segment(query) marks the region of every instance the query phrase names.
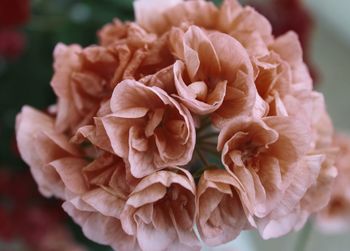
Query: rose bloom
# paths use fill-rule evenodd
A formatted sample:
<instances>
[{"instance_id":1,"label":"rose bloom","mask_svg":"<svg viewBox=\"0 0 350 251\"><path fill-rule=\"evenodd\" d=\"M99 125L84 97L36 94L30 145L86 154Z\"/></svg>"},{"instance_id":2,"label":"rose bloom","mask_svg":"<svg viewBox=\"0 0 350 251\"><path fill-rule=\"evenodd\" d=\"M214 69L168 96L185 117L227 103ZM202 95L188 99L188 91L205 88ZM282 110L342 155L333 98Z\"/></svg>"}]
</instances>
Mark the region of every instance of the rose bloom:
<instances>
[{"instance_id":1,"label":"rose bloom","mask_svg":"<svg viewBox=\"0 0 350 251\"><path fill-rule=\"evenodd\" d=\"M112 77L117 66L117 60L112 53L102 47L93 46L83 49L78 45L67 46L63 44L58 44L55 49L54 54L54 65L55 73L52 79L51 84L58 98L56 125L57 130L64 132L69 129L73 132L81 126L90 122L97 111L102 100L108 93L109 82Z\"/></svg>"},{"instance_id":2,"label":"rose bloom","mask_svg":"<svg viewBox=\"0 0 350 251\"><path fill-rule=\"evenodd\" d=\"M298 35L304 52L304 58L310 69L313 79L317 81L317 69L314 68L310 58L310 44L312 36L314 25L312 14L306 7L302 0L273 0L262 4L255 1L248 1L248 4L250 4L254 7L261 13L268 18L271 23L273 27L273 33L275 36L279 36L291 30L295 31Z\"/></svg>"},{"instance_id":3,"label":"rose bloom","mask_svg":"<svg viewBox=\"0 0 350 251\"><path fill-rule=\"evenodd\" d=\"M334 146L339 149L338 157L335 164L338 170L339 174L335 182L334 186L332 190L331 199L328 205L319 213L317 217L317 221L318 225L322 231L329 233L338 233L349 229L350 215L350 187L349 183L350 177L350 140L349 136L345 134L337 133L335 136Z\"/></svg>"},{"instance_id":4,"label":"rose bloom","mask_svg":"<svg viewBox=\"0 0 350 251\"><path fill-rule=\"evenodd\" d=\"M51 162L64 157L74 156L79 157L81 153L77 146L70 144L68 138L55 130L55 123L54 119L30 107L23 107L21 113L17 116L16 123L16 136L19 151L23 160L30 166L32 174L39 187L39 191L46 197L54 196L63 199L64 197L64 186L58 175L50 165Z\"/></svg>"},{"instance_id":5,"label":"rose bloom","mask_svg":"<svg viewBox=\"0 0 350 251\"><path fill-rule=\"evenodd\" d=\"M157 170L173 165L185 165L190 161L193 153L195 142L195 131L194 122L190 113L186 108L179 104L163 90L156 87L148 87L138 82L130 80L125 80L117 85L110 100L110 106L112 113L101 118L102 122L112 146L114 153L129 160L131 173L136 177L141 178Z\"/></svg>"},{"instance_id":6,"label":"rose bloom","mask_svg":"<svg viewBox=\"0 0 350 251\"><path fill-rule=\"evenodd\" d=\"M179 172L165 171L160 171L142 179L130 195L126 203L121 220L124 229L130 234L136 236L139 244L143 250L199 250L200 246L199 241L193 230L195 213L196 209L195 204L195 184L191 174L184 170L178 169L174 169Z\"/></svg>"},{"instance_id":7,"label":"rose bloom","mask_svg":"<svg viewBox=\"0 0 350 251\"><path fill-rule=\"evenodd\" d=\"M239 182L238 190L240 190L242 202L247 212L252 225L256 225L264 238L276 237L289 231L294 227L295 219L290 220L289 227L282 223L278 224L281 219L286 220L294 208L298 206L299 201L318 176L322 156L305 156L310 148L309 131L299 122L294 119L286 117L269 117L258 120L247 117L240 117L229 123L219 134L218 147L222 152L222 160L228 172L232 174ZM293 181L297 177L301 180ZM294 187L297 183L300 187Z\"/></svg>"},{"instance_id":8,"label":"rose bloom","mask_svg":"<svg viewBox=\"0 0 350 251\"><path fill-rule=\"evenodd\" d=\"M123 160L108 153L104 153L88 164L85 159L70 157L57 160L51 164L60 177L66 189L66 199L63 205L63 209L72 217L75 222L81 226L84 234L90 239L98 243L110 246L116 250L140 250L140 249L135 237L127 234L123 229L120 222L121 214L128 196L137 182L137 180L131 176Z\"/></svg>"},{"instance_id":9,"label":"rose bloom","mask_svg":"<svg viewBox=\"0 0 350 251\"><path fill-rule=\"evenodd\" d=\"M54 91L58 98L57 107L53 110L57 113L56 124L57 130L64 132L68 130L72 136L78 128L92 123L94 117L98 111L100 106L107 101L110 97L116 84L124 79L134 79L147 73L155 71L165 62L167 62L167 50L164 50L164 40L156 40L155 34L148 34L136 24L121 24L117 19L114 23L106 25L99 33L100 43L103 46L90 46L86 48L82 48L78 45L70 45L58 44L55 49L54 54L54 68L55 72L51 82ZM165 61L160 62L160 58Z\"/></svg>"},{"instance_id":10,"label":"rose bloom","mask_svg":"<svg viewBox=\"0 0 350 251\"><path fill-rule=\"evenodd\" d=\"M207 34L197 26L192 26L184 33L180 30L174 29L173 39L174 55L179 58L173 66L175 81L175 85L180 101L194 113L201 115L212 114L214 124L220 127L228 120L238 114L253 114L256 103L262 102L256 94L257 93L253 81L253 69L248 54L239 42L232 37L224 33L214 32Z\"/></svg>"},{"instance_id":11,"label":"rose bloom","mask_svg":"<svg viewBox=\"0 0 350 251\"><path fill-rule=\"evenodd\" d=\"M197 226L202 239L208 245L212 246L224 243L236 238L242 230L248 229L250 225L245 215L244 209L240 200L240 195L237 191L241 186L237 179L224 170L210 170L204 172L199 182L197 192Z\"/></svg>"},{"instance_id":12,"label":"rose bloom","mask_svg":"<svg viewBox=\"0 0 350 251\"><path fill-rule=\"evenodd\" d=\"M269 45L270 49L269 53L262 57L257 57L253 59L253 63L256 70L256 77L255 82L258 92L265 102L269 104L268 116L294 116L311 123L313 120L312 115L315 111L323 113L323 105L324 101L322 95L312 90L312 80L305 64L302 59L302 50L296 33L290 32L277 38L274 42Z\"/></svg>"}]
</instances>

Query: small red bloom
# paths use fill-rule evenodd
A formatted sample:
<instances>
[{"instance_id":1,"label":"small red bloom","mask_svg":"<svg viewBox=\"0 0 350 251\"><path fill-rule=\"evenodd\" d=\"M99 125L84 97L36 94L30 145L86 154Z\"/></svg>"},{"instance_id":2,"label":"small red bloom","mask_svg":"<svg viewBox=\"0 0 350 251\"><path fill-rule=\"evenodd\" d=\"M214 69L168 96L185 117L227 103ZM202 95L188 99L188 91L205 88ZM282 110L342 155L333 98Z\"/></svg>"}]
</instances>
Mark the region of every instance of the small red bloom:
<instances>
[{"instance_id":1,"label":"small red bloom","mask_svg":"<svg viewBox=\"0 0 350 251\"><path fill-rule=\"evenodd\" d=\"M25 36L20 32L13 30L0 30L0 56L7 58L13 59L18 57L23 51L25 46Z\"/></svg>"},{"instance_id":2,"label":"small red bloom","mask_svg":"<svg viewBox=\"0 0 350 251\"><path fill-rule=\"evenodd\" d=\"M11 27L20 26L24 24L28 21L30 14L30 1L28 0L0 0L0 27L3 28Z\"/></svg>"},{"instance_id":3,"label":"small red bloom","mask_svg":"<svg viewBox=\"0 0 350 251\"><path fill-rule=\"evenodd\" d=\"M0 241L7 241L11 240L14 236L15 231L14 226L14 224L12 224L11 219L9 216L9 213L1 204L0 209L0 220L1 224L0 231Z\"/></svg>"}]
</instances>

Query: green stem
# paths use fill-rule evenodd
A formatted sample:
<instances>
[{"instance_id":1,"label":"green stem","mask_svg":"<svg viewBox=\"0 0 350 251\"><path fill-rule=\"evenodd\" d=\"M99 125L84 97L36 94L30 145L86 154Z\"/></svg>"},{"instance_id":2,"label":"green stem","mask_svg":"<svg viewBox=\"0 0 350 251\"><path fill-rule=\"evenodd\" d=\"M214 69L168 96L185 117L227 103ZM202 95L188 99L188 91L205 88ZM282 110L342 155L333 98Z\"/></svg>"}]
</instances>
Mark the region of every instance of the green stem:
<instances>
[{"instance_id":1,"label":"green stem","mask_svg":"<svg viewBox=\"0 0 350 251\"><path fill-rule=\"evenodd\" d=\"M202 131L205 129L207 129L211 124L210 118L208 117L206 117L202 119L200 123L200 128L197 129L197 135Z\"/></svg>"},{"instance_id":2,"label":"green stem","mask_svg":"<svg viewBox=\"0 0 350 251\"><path fill-rule=\"evenodd\" d=\"M206 134L200 135L198 136L197 139L198 140L206 139L216 137L218 137L218 133L216 132L211 132Z\"/></svg>"},{"instance_id":3,"label":"green stem","mask_svg":"<svg viewBox=\"0 0 350 251\"><path fill-rule=\"evenodd\" d=\"M309 242L313 228L312 222L309 220L306 224L302 230L299 234L295 248L295 251L305 251L307 250L307 246Z\"/></svg>"},{"instance_id":4,"label":"green stem","mask_svg":"<svg viewBox=\"0 0 350 251\"><path fill-rule=\"evenodd\" d=\"M193 172L193 176L195 179L200 178L205 169L206 168L201 167L203 168L198 169L194 174Z\"/></svg>"},{"instance_id":5,"label":"green stem","mask_svg":"<svg viewBox=\"0 0 350 251\"><path fill-rule=\"evenodd\" d=\"M199 141L198 145L201 146L205 146L212 147L216 149L217 148L217 144L216 142L212 142L205 140L203 141Z\"/></svg>"},{"instance_id":6,"label":"green stem","mask_svg":"<svg viewBox=\"0 0 350 251\"><path fill-rule=\"evenodd\" d=\"M221 158L221 153L216 150L216 147L212 147L204 145L203 145L199 147L201 148L200 149L204 151L205 152L207 152L217 157Z\"/></svg>"},{"instance_id":7,"label":"green stem","mask_svg":"<svg viewBox=\"0 0 350 251\"><path fill-rule=\"evenodd\" d=\"M196 151L199 158L204 165L204 168L210 165L209 164L209 163L203 154L200 149L197 148Z\"/></svg>"}]
</instances>

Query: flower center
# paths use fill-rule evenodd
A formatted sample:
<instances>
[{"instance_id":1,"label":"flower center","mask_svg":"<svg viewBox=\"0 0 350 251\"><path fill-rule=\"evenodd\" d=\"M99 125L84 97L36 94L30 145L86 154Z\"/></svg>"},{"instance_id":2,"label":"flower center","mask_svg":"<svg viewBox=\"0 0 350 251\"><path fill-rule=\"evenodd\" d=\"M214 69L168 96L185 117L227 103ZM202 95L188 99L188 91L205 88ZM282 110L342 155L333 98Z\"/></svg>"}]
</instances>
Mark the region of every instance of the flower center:
<instances>
[{"instance_id":1,"label":"flower center","mask_svg":"<svg viewBox=\"0 0 350 251\"><path fill-rule=\"evenodd\" d=\"M217 151L217 140L219 133L213 127L212 129L210 118L206 116L202 118L201 117L200 126L196 131L196 140L195 153L191 162L189 169L192 174L197 181L202 174L205 170L214 169L219 169L223 168L221 161L221 153Z\"/></svg>"}]
</instances>

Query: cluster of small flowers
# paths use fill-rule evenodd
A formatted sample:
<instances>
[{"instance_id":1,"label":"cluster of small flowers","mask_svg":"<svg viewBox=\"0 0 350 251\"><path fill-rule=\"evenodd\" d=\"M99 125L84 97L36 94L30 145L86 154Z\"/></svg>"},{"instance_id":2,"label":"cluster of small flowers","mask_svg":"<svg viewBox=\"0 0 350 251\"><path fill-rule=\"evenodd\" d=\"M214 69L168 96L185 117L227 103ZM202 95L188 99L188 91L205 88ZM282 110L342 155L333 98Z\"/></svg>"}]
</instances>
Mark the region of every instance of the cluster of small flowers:
<instances>
[{"instance_id":1,"label":"cluster of small flowers","mask_svg":"<svg viewBox=\"0 0 350 251\"><path fill-rule=\"evenodd\" d=\"M269 22L251 7L243 7L235 0L225 0L219 8L210 2L199 0L139 0L134 3L136 22L123 23L117 20L98 31L99 44L83 48L78 45L58 44L54 52L54 74L51 84L59 101L45 114L26 106L17 117L17 140L21 156L29 166L42 194L64 199L63 208L82 228L87 237L99 243L109 245L118 250L200 250L200 239L211 247L233 240L242 230L256 228L264 239L282 236L290 231L300 229L311 214L326 206L330 196L330 189L337 172L334 166L333 129L321 94L313 91L311 78L302 56L302 50L296 34L291 31L275 39Z\"/></svg>"}]
</instances>

